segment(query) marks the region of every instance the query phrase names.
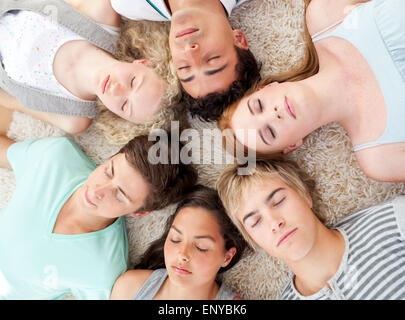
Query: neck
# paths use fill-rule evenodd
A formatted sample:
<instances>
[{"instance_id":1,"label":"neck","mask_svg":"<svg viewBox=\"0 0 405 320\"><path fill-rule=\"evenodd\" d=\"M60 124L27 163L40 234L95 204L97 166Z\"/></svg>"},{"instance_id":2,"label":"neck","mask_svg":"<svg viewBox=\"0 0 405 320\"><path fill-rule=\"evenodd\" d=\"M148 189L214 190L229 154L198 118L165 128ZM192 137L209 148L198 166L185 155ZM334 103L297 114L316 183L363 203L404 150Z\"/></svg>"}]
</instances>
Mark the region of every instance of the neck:
<instances>
[{"instance_id":1,"label":"neck","mask_svg":"<svg viewBox=\"0 0 405 320\"><path fill-rule=\"evenodd\" d=\"M226 13L222 4L220 0L167 0L166 3L168 3L170 9L172 14L179 10L191 7L198 8L203 8L211 10L213 12L222 12Z\"/></svg>"},{"instance_id":2,"label":"neck","mask_svg":"<svg viewBox=\"0 0 405 320\"><path fill-rule=\"evenodd\" d=\"M97 216L86 211L81 204L80 197L82 186L76 190L64 205L59 213L58 217L61 225L58 226L58 229L67 234L77 234L93 232L101 230L107 227L113 223L117 218L108 218Z\"/></svg>"},{"instance_id":3,"label":"neck","mask_svg":"<svg viewBox=\"0 0 405 320\"><path fill-rule=\"evenodd\" d=\"M54 66L54 71L56 79L68 90L74 95L84 100L96 100L98 90L100 70L109 64L110 64L116 61L110 54L88 42L89 41L71 41L62 46L55 57Z\"/></svg>"},{"instance_id":4,"label":"neck","mask_svg":"<svg viewBox=\"0 0 405 320\"><path fill-rule=\"evenodd\" d=\"M307 107L316 109L314 123L315 129L332 122L337 122L343 125L347 119L353 116L353 108L346 108L342 107L348 104L345 101L345 96L341 93L346 91L344 85L345 81L341 77L340 73L333 70L325 69L321 69L317 74L301 81L297 82L297 83L305 88L305 92L309 93L307 101Z\"/></svg>"},{"instance_id":5,"label":"neck","mask_svg":"<svg viewBox=\"0 0 405 320\"><path fill-rule=\"evenodd\" d=\"M215 280L211 282L205 284L198 287L184 287L178 286L171 282L169 276L168 276L163 286L162 299L179 300L215 300L217 294L219 290L219 287Z\"/></svg>"},{"instance_id":6,"label":"neck","mask_svg":"<svg viewBox=\"0 0 405 320\"><path fill-rule=\"evenodd\" d=\"M314 245L305 257L298 261L284 261L290 269L295 275L295 285L298 292L303 295L306 296L314 294L327 285L327 281L333 277L337 271L342 260L345 248L345 242L343 237L338 230L331 230L322 225L318 230Z\"/></svg>"}]
</instances>

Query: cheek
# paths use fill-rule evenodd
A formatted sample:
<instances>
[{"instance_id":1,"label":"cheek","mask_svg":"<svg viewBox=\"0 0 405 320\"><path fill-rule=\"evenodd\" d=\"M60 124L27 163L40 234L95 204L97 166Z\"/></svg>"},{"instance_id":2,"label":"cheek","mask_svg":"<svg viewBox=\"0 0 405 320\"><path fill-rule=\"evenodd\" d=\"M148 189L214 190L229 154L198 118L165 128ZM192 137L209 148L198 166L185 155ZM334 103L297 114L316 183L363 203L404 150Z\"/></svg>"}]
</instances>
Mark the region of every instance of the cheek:
<instances>
[{"instance_id":1,"label":"cheek","mask_svg":"<svg viewBox=\"0 0 405 320\"><path fill-rule=\"evenodd\" d=\"M200 275L208 278L215 277L221 265L225 258L224 257L217 254L196 254L193 258L193 262L194 266L198 268Z\"/></svg>"},{"instance_id":2,"label":"cheek","mask_svg":"<svg viewBox=\"0 0 405 320\"><path fill-rule=\"evenodd\" d=\"M265 228L260 228L260 229L248 232L251 237L256 243L257 245L267 252L270 256L275 256L275 253L272 244L275 240L269 235L269 231L265 230Z\"/></svg>"}]
</instances>

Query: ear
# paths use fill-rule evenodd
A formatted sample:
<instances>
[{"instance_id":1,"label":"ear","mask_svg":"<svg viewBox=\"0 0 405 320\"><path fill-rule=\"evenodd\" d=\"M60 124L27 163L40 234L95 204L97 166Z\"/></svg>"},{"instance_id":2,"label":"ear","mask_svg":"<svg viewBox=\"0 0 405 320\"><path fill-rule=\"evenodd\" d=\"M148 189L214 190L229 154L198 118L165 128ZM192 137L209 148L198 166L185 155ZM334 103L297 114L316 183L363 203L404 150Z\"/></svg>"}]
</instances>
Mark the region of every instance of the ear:
<instances>
[{"instance_id":1,"label":"ear","mask_svg":"<svg viewBox=\"0 0 405 320\"><path fill-rule=\"evenodd\" d=\"M143 212L131 213L131 216L135 218L138 217L140 217L151 213L154 211L146 211L148 212Z\"/></svg>"},{"instance_id":2,"label":"ear","mask_svg":"<svg viewBox=\"0 0 405 320\"><path fill-rule=\"evenodd\" d=\"M133 61L133 63L144 64L148 62L150 60L146 59L137 59Z\"/></svg>"},{"instance_id":3,"label":"ear","mask_svg":"<svg viewBox=\"0 0 405 320\"><path fill-rule=\"evenodd\" d=\"M248 50L249 47L247 39L243 32L239 29L234 29L233 31L232 29L234 36L234 44L238 47L244 50Z\"/></svg>"},{"instance_id":4,"label":"ear","mask_svg":"<svg viewBox=\"0 0 405 320\"><path fill-rule=\"evenodd\" d=\"M296 149L302 145L303 143L303 139L301 139L294 144L289 146L283 150L283 154L286 154Z\"/></svg>"},{"instance_id":5,"label":"ear","mask_svg":"<svg viewBox=\"0 0 405 320\"><path fill-rule=\"evenodd\" d=\"M313 205L313 201L311 196L309 192L306 194L308 203L310 208L312 209Z\"/></svg>"},{"instance_id":6,"label":"ear","mask_svg":"<svg viewBox=\"0 0 405 320\"><path fill-rule=\"evenodd\" d=\"M231 248L227 251L225 255L225 259L222 265L221 266L221 267L225 267L230 263L236 252L236 248L234 247Z\"/></svg>"}]
</instances>

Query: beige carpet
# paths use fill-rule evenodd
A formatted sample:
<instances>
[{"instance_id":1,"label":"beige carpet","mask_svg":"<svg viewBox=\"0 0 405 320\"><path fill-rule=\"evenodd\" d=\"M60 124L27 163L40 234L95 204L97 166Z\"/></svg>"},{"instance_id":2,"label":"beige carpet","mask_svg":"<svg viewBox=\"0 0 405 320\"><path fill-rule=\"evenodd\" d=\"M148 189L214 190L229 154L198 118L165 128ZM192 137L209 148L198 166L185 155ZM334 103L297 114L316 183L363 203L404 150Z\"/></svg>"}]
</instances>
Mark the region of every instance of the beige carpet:
<instances>
[{"instance_id":1,"label":"beige carpet","mask_svg":"<svg viewBox=\"0 0 405 320\"><path fill-rule=\"evenodd\" d=\"M393 197L404 192L405 184L378 183L367 178L360 171L351 148L351 144L342 128L336 124L331 124L311 134L301 148L290 155L317 182L317 190L313 196L315 210L330 224L355 211ZM264 76L291 68L301 61L302 55L303 4L301 0L253 0L235 9L231 21L232 25L243 30L247 37L252 51L263 64L262 75ZM287 281L288 273L284 265L276 259L269 258L264 252L248 253L236 266L225 274L223 280L245 299L277 299ZM150 242L160 235L166 216L173 211L173 206L141 218L127 217L130 253L130 267L134 264ZM16 112L8 135L18 140L64 135L63 132L32 118ZM93 125L86 133L73 137L77 142L98 165L120 148L109 144ZM209 164L213 156L207 156L209 150L203 150L201 155L208 164L198 165L201 182L212 187L224 166ZM15 180L11 171L0 169L0 208L4 207L10 198L15 187ZM192 126L202 131L203 128L214 128L215 124L208 125L197 121L192 121ZM221 152L221 145L215 145L211 148L216 152Z\"/></svg>"}]
</instances>

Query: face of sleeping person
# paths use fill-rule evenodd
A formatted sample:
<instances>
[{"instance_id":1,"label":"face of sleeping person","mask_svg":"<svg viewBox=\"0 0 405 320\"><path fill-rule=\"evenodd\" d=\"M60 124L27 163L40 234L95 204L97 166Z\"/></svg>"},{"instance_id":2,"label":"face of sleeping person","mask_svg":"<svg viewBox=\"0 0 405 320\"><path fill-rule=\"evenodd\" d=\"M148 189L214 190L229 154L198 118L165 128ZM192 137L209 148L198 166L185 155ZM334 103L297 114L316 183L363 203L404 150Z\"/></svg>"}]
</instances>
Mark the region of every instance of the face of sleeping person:
<instances>
[{"instance_id":1,"label":"face of sleeping person","mask_svg":"<svg viewBox=\"0 0 405 320\"><path fill-rule=\"evenodd\" d=\"M220 228L214 216L210 212L205 209L197 207L182 208L174 220L165 242L164 251L165 264L171 281L178 286L187 287L196 287L213 282L217 275L219 269L228 265L235 253L236 248L225 249L224 240L220 232Z\"/></svg>"},{"instance_id":2,"label":"face of sleeping person","mask_svg":"<svg viewBox=\"0 0 405 320\"><path fill-rule=\"evenodd\" d=\"M232 30L226 15L222 12L216 13L210 9L201 7L192 7L186 8L175 12L172 17L169 41L173 62L175 66L178 77L184 90L194 98L203 97L212 92L217 92L226 91L237 77L235 67L238 61L235 46L248 50L247 40L241 30Z\"/></svg>"},{"instance_id":3,"label":"face of sleeping person","mask_svg":"<svg viewBox=\"0 0 405 320\"><path fill-rule=\"evenodd\" d=\"M122 118L134 123L144 123L151 120L158 114L161 109L162 95L163 97L166 88L166 84L156 73L153 69L147 66L147 60L135 60L131 63L118 61L114 64L107 67L102 70L98 86L98 96L101 101L108 109Z\"/></svg>"},{"instance_id":4,"label":"face of sleeping person","mask_svg":"<svg viewBox=\"0 0 405 320\"><path fill-rule=\"evenodd\" d=\"M312 205L312 201L310 197L305 198L299 194L296 190L285 183L277 177L265 177L260 183L251 186L251 188L245 192L240 208L237 213L237 218L254 241L270 255L289 262L293 261L297 261L305 257L314 245L316 238L318 221L311 209Z\"/></svg>"},{"instance_id":5,"label":"face of sleeping person","mask_svg":"<svg viewBox=\"0 0 405 320\"><path fill-rule=\"evenodd\" d=\"M311 108L306 106L308 100L305 90L301 87L292 82L279 83L274 82L245 97L241 100L234 113L231 120L231 127L237 140L246 146L263 154L269 154L279 152L287 153L297 148L302 145L304 137L314 130L313 126L315 114L310 113ZM256 131L254 142L249 144L247 129L255 129Z\"/></svg>"},{"instance_id":6,"label":"face of sleeping person","mask_svg":"<svg viewBox=\"0 0 405 320\"><path fill-rule=\"evenodd\" d=\"M89 176L85 183L78 190L79 200L88 213L99 217L110 218L114 218L135 212L143 205L149 193L149 187L147 183L140 173L130 165L126 158L124 153L119 153L95 169Z\"/></svg>"}]
</instances>

